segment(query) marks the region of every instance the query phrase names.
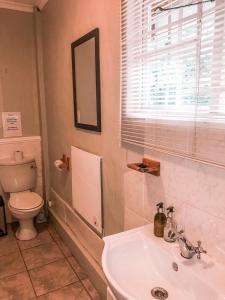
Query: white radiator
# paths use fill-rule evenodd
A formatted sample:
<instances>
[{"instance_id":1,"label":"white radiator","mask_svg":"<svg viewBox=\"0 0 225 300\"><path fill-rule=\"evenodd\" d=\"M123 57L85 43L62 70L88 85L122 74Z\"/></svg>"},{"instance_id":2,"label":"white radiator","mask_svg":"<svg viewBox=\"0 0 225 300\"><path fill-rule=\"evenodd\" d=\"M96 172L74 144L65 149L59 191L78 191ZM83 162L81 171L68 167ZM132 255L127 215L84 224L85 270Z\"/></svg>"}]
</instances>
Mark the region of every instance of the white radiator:
<instances>
[{"instance_id":1,"label":"white radiator","mask_svg":"<svg viewBox=\"0 0 225 300\"><path fill-rule=\"evenodd\" d=\"M101 157L82 150L78 148L71 146L72 177L72 195L73 207L80 216L93 228L99 233L102 234L103 230L102 217L102 206L101 165Z\"/></svg>"}]
</instances>

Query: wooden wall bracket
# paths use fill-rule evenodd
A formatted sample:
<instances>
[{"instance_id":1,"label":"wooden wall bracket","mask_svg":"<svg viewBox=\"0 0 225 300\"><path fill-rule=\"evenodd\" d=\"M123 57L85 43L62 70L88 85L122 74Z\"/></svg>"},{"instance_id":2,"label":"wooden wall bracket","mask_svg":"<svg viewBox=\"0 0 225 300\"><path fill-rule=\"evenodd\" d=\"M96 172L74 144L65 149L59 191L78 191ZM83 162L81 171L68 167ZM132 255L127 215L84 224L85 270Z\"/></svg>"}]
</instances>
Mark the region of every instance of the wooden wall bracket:
<instances>
[{"instance_id":1,"label":"wooden wall bracket","mask_svg":"<svg viewBox=\"0 0 225 300\"><path fill-rule=\"evenodd\" d=\"M145 158L143 158L142 163L131 163L127 164L127 167L137 171L139 172L151 174L155 176L160 176L160 162L152 160Z\"/></svg>"}]
</instances>

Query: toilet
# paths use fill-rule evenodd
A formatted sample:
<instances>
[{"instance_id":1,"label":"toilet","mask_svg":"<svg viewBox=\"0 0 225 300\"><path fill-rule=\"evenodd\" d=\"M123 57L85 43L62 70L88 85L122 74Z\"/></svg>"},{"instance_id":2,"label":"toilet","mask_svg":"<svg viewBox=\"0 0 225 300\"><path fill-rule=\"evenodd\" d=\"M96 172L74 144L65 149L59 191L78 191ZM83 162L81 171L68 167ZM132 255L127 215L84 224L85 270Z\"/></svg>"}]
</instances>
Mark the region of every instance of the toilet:
<instances>
[{"instance_id":1,"label":"toilet","mask_svg":"<svg viewBox=\"0 0 225 300\"><path fill-rule=\"evenodd\" d=\"M34 225L34 217L37 216L43 206L44 202L42 198L36 193L31 191L35 188L36 182L36 165L34 157L24 157L21 161L16 161L12 158L8 158L0 159L0 182L4 193L9 193L9 197L8 206L9 210L14 217L19 221L19 228L17 229L16 236L19 240L28 240L32 239L37 236L37 231Z\"/></svg>"}]
</instances>

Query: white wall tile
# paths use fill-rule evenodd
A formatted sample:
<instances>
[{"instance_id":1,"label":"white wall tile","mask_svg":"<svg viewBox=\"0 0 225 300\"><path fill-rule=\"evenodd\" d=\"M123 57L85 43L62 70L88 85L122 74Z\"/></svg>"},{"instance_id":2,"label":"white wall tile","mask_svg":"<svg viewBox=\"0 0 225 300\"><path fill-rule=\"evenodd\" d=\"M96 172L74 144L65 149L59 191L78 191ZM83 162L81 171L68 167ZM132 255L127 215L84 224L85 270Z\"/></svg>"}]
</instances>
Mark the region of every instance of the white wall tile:
<instances>
[{"instance_id":1,"label":"white wall tile","mask_svg":"<svg viewBox=\"0 0 225 300\"><path fill-rule=\"evenodd\" d=\"M124 196L125 202L125 206L140 215L144 215L144 186L145 178L144 174L136 172L130 169L128 169L124 176L124 190L125 192Z\"/></svg>"},{"instance_id":2,"label":"white wall tile","mask_svg":"<svg viewBox=\"0 0 225 300\"><path fill-rule=\"evenodd\" d=\"M225 262L225 221L206 212L188 205L186 205L185 234L190 239L192 243L196 244L198 240L202 241L202 246L207 250L209 255L215 257L217 260Z\"/></svg>"},{"instance_id":3,"label":"white wall tile","mask_svg":"<svg viewBox=\"0 0 225 300\"><path fill-rule=\"evenodd\" d=\"M214 258L225 263L225 170L220 168L185 159L170 156L152 151L146 151L145 156L160 161L161 165L161 174L159 178L148 174L141 174L135 171L130 170L124 174L125 217L124 226L125 230L143 225L146 221L153 222L156 211L156 204L162 201L167 206L171 205L175 206L176 211L175 216L180 228L184 229L188 238L194 243L198 240L202 241L203 245ZM134 158L133 162L140 162L142 158L141 154L136 155L130 151L126 159Z\"/></svg>"},{"instance_id":4,"label":"white wall tile","mask_svg":"<svg viewBox=\"0 0 225 300\"><path fill-rule=\"evenodd\" d=\"M149 222L141 216L137 214L131 210L127 208L125 208L124 225L124 230L128 230L131 229L148 224Z\"/></svg>"}]
</instances>

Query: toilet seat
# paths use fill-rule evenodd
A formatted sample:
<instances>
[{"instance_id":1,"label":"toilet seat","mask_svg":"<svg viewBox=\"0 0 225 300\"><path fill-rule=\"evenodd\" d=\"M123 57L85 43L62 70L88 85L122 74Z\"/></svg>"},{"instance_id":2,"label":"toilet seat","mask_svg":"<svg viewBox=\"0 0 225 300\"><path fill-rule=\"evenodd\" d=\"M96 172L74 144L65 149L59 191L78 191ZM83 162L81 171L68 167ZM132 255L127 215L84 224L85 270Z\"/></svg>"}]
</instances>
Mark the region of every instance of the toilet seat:
<instances>
[{"instance_id":1,"label":"toilet seat","mask_svg":"<svg viewBox=\"0 0 225 300\"><path fill-rule=\"evenodd\" d=\"M21 210L30 210L35 209L43 205L43 200L37 193L31 192L26 191L26 192L13 193L10 195L9 204L12 209Z\"/></svg>"}]
</instances>

